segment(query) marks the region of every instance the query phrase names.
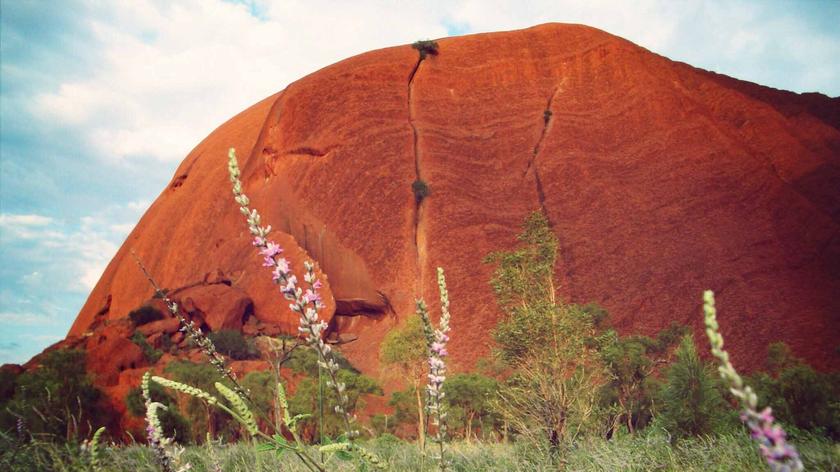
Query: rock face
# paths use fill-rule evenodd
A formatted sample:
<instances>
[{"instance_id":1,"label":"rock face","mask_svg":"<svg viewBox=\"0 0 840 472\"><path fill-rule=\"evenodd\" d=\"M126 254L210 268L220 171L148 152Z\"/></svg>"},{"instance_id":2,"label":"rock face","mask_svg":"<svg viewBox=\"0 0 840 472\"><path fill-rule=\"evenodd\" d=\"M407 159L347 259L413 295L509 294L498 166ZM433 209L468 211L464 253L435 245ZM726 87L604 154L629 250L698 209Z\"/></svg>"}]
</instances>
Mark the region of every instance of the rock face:
<instances>
[{"instance_id":1,"label":"rock face","mask_svg":"<svg viewBox=\"0 0 840 472\"><path fill-rule=\"evenodd\" d=\"M269 326L292 333L297 323L251 246L246 226L231 196L226 171L227 148L237 148L245 189L300 274L305 257L316 261L325 280L326 316L337 339L356 339L341 348L363 371L376 374L378 344L386 332L412 313L415 296L436 300L435 266L446 268L453 310L451 352L459 367L466 368L488 352L489 331L501 317L488 283L493 268L480 262L488 252L513 248L523 219L536 209L545 211L561 244L556 273L564 300L603 305L622 332L652 333L674 321L689 324L701 335L700 292L709 287L717 292L722 329L738 367L759 367L769 341L786 340L796 353L822 368L840 366L835 350L840 334L840 101L817 94L799 95L732 79L668 60L610 34L586 26L550 24L519 31L439 39L439 53L423 59L408 45L358 55L303 78L224 123L187 156L175 175L114 257L68 333L79 337L108 320L116 321L151 297L153 291L129 255L134 249L161 285L172 289L210 282L183 294L211 329ZM418 203L411 185L421 179L429 194ZM107 355L119 347L104 344Z\"/></svg>"}]
</instances>

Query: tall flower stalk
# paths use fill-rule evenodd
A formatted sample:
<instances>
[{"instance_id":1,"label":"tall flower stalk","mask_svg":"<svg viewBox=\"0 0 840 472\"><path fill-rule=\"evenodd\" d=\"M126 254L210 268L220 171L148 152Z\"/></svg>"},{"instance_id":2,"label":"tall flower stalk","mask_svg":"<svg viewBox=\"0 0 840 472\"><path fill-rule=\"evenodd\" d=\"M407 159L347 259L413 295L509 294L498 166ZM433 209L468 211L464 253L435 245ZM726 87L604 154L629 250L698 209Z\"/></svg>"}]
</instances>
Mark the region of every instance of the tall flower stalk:
<instances>
[{"instance_id":1,"label":"tall flower stalk","mask_svg":"<svg viewBox=\"0 0 840 472\"><path fill-rule=\"evenodd\" d=\"M714 294L711 290L706 290L703 295L706 332L711 344L711 352L720 362L718 369L722 378L729 387L732 394L739 399L742 409L741 420L745 422L750 429L752 438L758 442L760 451L772 471L777 472L803 471L803 466L798 453L794 446L786 442L786 434L782 427L775 423L771 408L767 406L762 412L757 411L757 396L751 387L745 384L729 359L729 355L723 348L723 338L719 331L719 325L717 321Z\"/></svg>"},{"instance_id":2,"label":"tall flower stalk","mask_svg":"<svg viewBox=\"0 0 840 472\"><path fill-rule=\"evenodd\" d=\"M448 354L446 347L449 338L448 334L450 330L449 323L450 318L449 307L449 298L443 268L437 267L437 281L440 295L441 309L441 315L438 327L434 327L430 319L427 307L423 298L416 301L416 310L422 321L427 344L429 371L426 389L426 412L436 430L430 435L433 442L438 444L439 454L437 458L440 470L446 470L447 464L445 444L447 437L446 412L443 387L446 377L446 367L445 358Z\"/></svg>"},{"instance_id":3,"label":"tall flower stalk","mask_svg":"<svg viewBox=\"0 0 840 472\"><path fill-rule=\"evenodd\" d=\"M153 452L158 463L164 472L184 472L191 468L189 462L176 469L180 463L180 457L183 449L176 445L172 438L166 437L163 431L157 411L167 409L164 405L158 402L153 402L151 398L149 383L151 376L150 372L146 372L143 377L141 383L141 391L144 401L146 409L145 419L147 424L146 430L148 443Z\"/></svg>"},{"instance_id":4,"label":"tall flower stalk","mask_svg":"<svg viewBox=\"0 0 840 472\"><path fill-rule=\"evenodd\" d=\"M346 440L341 447L346 451L355 451L362 458L376 467L384 467L377 457L354 444L352 440L360 434L352 425L354 419L348 410L349 399L346 390L346 385L338 379L339 366L330 347L323 339L328 324L319 318L318 311L324 307L320 292L323 283L316 277L314 264L309 261L304 261L304 273L302 285L291 270L291 262L282 255L284 251L280 246L268 238L271 229L270 225L262 226L260 215L257 210L249 207L250 201L243 191L235 151L232 147L229 151L228 169L235 201L240 205L240 211L246 218L249 230L253 238L252 243L263 258L263 266L270 269L274 283L278 285L283 296L290 302L289 308L299 316L299 325L298 330L311 348L315 349L319 357L318 363L328 374L327 386L334 389L336 393L336 404L333 409L342 417L346 432L345 436ZM339 446L331 445L332 450Z\"/></svg>"}]
</instances>

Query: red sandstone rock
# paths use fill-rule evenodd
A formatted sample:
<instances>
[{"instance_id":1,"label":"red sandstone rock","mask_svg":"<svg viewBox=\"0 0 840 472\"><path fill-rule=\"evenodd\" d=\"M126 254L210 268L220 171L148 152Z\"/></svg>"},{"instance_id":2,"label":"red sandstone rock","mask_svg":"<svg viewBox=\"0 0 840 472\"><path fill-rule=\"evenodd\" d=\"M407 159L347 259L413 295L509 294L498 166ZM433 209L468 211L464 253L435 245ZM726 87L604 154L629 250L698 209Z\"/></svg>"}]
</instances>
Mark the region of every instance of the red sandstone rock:
<instances>
[{"instance_id":1,"label":"red sandstone rock","mask_svg":"<svg viewBox=\"0 0 840 472\"><path fill-rule=\"evenodd\" d=\"M200 285L177 291L171 295L175 299L181 300L181 307L192 316L198 316L205 322L212 331L218 331L223 329L234 330L240 330L244 320L253 313L253 302L246 292L238 288L233 288L223 284L216 284L212 285Z\"/></svg>"},{"instance_id":2,"label":"red sandstone rock","mask_svg":"<svg viewBox=\"0 0 840 472\"><path fill-rule=\"evenodd\" d=\"M180 323L178 319L171 316L166 312L168 317L164 319L142 325L136 328L136 330L145 336L149 336L155 333L160 333L171 334L177 332L180 327Z\"/></svg>"},{"instance_id":3,"label":"red sandstone rock","mask_svg":"<svg viewBox=\"0 0 840 472\"><path fill-rule=\"evenodd\" d=\"M709 287L717 292L723 333L739 369L759 366L769 341L786 340L797 354L821 367L840 366L834 347L840 336L840 134L840 99L811 94L802 96L732 79L668 60L617 37L586 26L550 24L519 31L439 39L440 53L419 63L417 51L408 46L373 51L324 68L246 110L217 129L188 155L175 175L114 257L69 332L80 336L102 320L120 318L153 292L129 255L133 248L164 287L177 288L212 280L226 283L183 290L184 306L200 310L211 329L240 328L248 296L260 321L294 334L297 321L250 245L250 235L231 197L226 172L227 148L237 148L245 189L299 274L305 257L314 259L325 274L327 307L322 314L340 334L359 338L341 348L362 371L376 374L378 342L401 319L412 314L415 296L436 300L435 266L446 267L452 302L452 355L465 368L488 352L488 333L500 316L488 283L493 267L480 263L488 252L514 248L522 220L533 210L544 209L561 244L556 273L564 300L606 306L621 331L650 334L674 321L691 324L701 336L700 292ZM431 191L417 209L411 186L420 177Z\"/></svg>"}]
</instances>

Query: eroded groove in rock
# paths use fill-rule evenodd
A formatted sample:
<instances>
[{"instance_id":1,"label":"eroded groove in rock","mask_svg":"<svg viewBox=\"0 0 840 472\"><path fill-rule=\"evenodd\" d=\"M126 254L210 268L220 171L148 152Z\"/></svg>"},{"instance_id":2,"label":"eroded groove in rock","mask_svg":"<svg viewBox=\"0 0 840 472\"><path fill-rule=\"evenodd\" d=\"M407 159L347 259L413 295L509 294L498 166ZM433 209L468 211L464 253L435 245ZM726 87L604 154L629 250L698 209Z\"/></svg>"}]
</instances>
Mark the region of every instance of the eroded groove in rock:
<instances>
[{"instance_id":1,"label":"eroded groove in rock","mask_svg":"<svg viewBox=\"0 0 840 472\"><path fill-rule=\"evenodd\" d=\"M545 203L545 195L540 177L538 168L534 165L541 152L544 145L544 141L553 122L552 104L558 92L559 88L555 88L549 97L543 112L543 127L538 140L533 149L532 155L524 174L523 177L533 170L534 180L540 208L542 212L549 221L549 226L552 227L551 221Z\"/></svg>"},{"instance_id":2,"label":"eroded groove in rock","mask_svg":"<svg viewBox=\"0 0 840 472\"><path fill-rule=\"evenodd\" d=\"M524 177L529 172L535 163L536 160L542 150L544 140L547 134L553 118L552 105L555 98L558 92L559 88L555 88L549 97L543 112L543 127L539 138L534 147L532 155L527 167L523 175Z\"/></svg>"},{"instance_id":3,"label":"eroded groove in rock","mask_svg":"<svg viewBox=\"0 0 840 472\"><path fill-rule=\"evenodd\" d=\"M558 242L558 246L557 251L562 261L563 267L562 277L560 283L564 286L566 294L571 296L573 290L571 281L572 277L571 258L569 251L564 250L562 238L555 227L546 206L546 196L538 168L535 164L544 147L544 142L553 124L554 115L552 108L553 103L559 91L559 87L555 87L551 94L547 100L546 105L543 111L543 127L540 135L534 146L531 157L529 161L523 177L527 177L528 173L532 171L540 210L547 220L549 226L555 234Z\"/></svg>"},{"instance_id":4,"label":"eroded groove in rock","mask_svg":"<svg viewBox=\"0 0 840 472\"><path fill-rule=\"evenodd\" d=\"M413 148L415 167L415 181L412 185L412 189L415 197L413 233L415 252L416 265L415 284L415 295L418 297L422 295L422 252L420 248L419 236L423 206L423 202L425 195L421 195L422 190L416 187L424 185L422 178L419 145L419 136L417 127L415 123L415 119L413 107L413 87L415 77L424 59L421 55L418 59L408 78L407 95L408 120L412 130L413 140Z\"/></svg>"}]
</instances>

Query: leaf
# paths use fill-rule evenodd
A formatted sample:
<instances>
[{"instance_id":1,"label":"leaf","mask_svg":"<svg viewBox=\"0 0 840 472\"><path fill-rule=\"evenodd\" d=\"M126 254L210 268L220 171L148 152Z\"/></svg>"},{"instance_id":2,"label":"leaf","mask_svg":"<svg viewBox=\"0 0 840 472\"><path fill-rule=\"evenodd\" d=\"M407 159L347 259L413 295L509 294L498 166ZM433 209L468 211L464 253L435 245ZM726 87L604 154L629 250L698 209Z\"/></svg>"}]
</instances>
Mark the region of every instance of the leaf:
<instances>
[{"instance_id":1,"label":"leaf","mask_svg":"<svg viewBox=\"0 0 840 472\"><path fill-rule=\"evenodd\" d=\"M257 451L262 452L272 451L276 449L276 445L269 443L265 443L257 445Z\"/></svg>"},{"instance_id":2,"label":"leaf","mask_svg":"<svg viewBox=\"0 0 840 472\"><path fill-rule=\"evenodd\" d=\"M272 438L277 444L283 447L287 447L289 444L285 437L279 434L276 434L272 436Z\"/></svg>"},{"instance_id":3,"label":"leaf","mask_svg":"<svg viewBox=\"0 0 840 472\"><path fill-rule=\"evenodd\" d=\"M352 454L347 451L337 451L335 454L336 458L337 458L343 461L349 461L353 459L353 458Z\"/></svg>"}]
</instances>

